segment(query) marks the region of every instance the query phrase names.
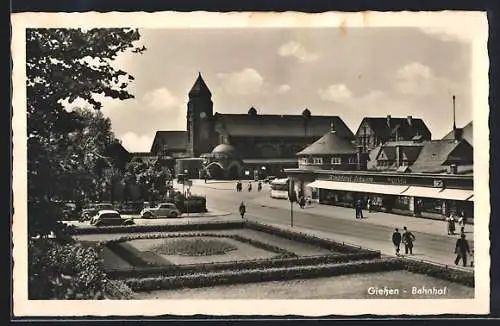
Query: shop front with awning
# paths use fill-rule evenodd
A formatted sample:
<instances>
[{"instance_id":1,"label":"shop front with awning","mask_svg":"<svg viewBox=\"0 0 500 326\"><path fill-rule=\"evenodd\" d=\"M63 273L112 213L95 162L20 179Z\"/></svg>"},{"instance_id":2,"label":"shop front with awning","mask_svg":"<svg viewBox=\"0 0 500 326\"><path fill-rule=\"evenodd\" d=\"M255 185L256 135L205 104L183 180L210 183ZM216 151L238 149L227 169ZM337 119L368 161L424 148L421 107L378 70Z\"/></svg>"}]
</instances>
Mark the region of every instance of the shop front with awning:
<instances>
[{"instance_id":1,"label":"shop front with awning","mask_svg":"<svg viewBox=\"0 0 500 326\"><path fill-rule=\"evenodd\" d=\"M473 176L435 174L387 173L363 171L302 171L298 169L287 170L287 176L293 179L298 189L308 188L307 193L315 194L312 199L322 204L350 207L359 199L366 204L370 199L371 209L410 215L414 215L434 217L441 217L450 213L459 214L463 210L468 217L473 217L473 206L474 202L473 189Z\"/></svg>"}]
</instances>

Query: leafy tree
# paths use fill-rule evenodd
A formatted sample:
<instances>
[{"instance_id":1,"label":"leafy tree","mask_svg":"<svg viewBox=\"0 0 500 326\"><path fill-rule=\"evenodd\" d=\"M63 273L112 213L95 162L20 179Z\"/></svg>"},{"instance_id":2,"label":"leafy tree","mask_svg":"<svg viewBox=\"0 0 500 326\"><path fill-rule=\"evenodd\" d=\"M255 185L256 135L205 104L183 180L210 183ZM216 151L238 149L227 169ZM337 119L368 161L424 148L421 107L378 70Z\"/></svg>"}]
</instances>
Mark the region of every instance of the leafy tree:
<instances>
[{"instance_id":1,"label":"leafy tree","mask_svg":"<svg viewBox=\"0 0 500 326\"><path fill-rule=\"evenodd\" d=\"M28 149L28 200L29 234L46 234L52 230L57 230L54 214L46 207L53 207L51 201L57 194L62 175L73 174L77 178L79 166L78 151L71 148L68 133L85 132L85 116L77 112L66 112L63 101L73 102L78 98L87 101L92 109L100 110L102 103L95 97L98 95L123 100L134 98L127 90L128 85L134 78L126 72L116 69L112 64L119 54L127 51L142 53L146 47L138 47L133 44L141 38L137 29L113 29L27 29L26 34L27 103ZM96 140L97 145L102 140Z\"/></svg>"}]
</instances>

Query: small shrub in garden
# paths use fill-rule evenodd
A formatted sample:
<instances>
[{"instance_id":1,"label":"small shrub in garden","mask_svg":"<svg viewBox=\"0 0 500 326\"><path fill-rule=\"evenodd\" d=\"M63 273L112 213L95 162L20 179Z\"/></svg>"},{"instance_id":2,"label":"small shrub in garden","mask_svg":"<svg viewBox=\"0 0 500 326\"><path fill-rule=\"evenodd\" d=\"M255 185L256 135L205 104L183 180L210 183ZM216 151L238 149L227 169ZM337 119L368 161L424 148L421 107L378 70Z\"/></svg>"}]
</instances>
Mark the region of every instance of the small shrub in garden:
<instances>
[{"instance_id":1,"label":"small shrub in garden","mask_svg":"<svg viewBox=\"0 0 500 326\"><path fill-rule=\"evenodd\" d=\"M28 269L29 275L29 299L104 299L106 276L101 268L99 254L95 248L90 247L84 248L77 244L73 244L61 245L53 241L42 239L34 241L30 241L28 250L29 258L28 257L29 265Z\"/></svg>"}]
</instances>

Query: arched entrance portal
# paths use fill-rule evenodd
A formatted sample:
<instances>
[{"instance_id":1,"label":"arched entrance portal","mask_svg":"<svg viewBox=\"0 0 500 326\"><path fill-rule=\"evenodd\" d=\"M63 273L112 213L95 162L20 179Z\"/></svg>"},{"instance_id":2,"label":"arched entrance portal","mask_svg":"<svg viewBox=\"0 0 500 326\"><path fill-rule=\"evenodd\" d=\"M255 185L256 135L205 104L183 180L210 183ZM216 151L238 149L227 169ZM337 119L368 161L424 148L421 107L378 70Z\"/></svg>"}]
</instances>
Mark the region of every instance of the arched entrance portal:
<instances>
[{"instance_id":1,"label":"arched entrance portal","mask_svg":"<svg viewBox=\"0 0 500 326\"><path fill-rule=\"evenodd\" d=\"M232 162L228 167L227 171L227 175L228 179L233 180L241 178L242 174L242 167L239 163L235 161L236 162Z\"/></svg>"},{"instance_id":2,"label":"arched entrance portal","mask_svg":"<svg viewBox=\"0 0 500 326\"><path fill-rule=\"evenodd\" d=\"M223 179L225 176L225 171L223 167L220 163L216 162L211 162L213 163L208 164L205 168L208 172L210 178L213 179Z\"/></svg>"}]
</instances>

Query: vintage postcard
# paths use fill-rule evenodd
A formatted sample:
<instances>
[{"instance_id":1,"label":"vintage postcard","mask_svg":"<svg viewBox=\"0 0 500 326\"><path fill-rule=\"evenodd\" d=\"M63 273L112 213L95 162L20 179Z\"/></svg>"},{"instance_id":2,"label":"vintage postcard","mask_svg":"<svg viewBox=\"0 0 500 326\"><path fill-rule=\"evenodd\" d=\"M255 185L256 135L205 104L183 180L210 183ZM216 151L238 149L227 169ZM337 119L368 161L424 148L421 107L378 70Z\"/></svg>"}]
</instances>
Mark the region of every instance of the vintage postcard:
<instances>
[{"instance_id":1,"label":"vintage postcard","mask_svg":"<svg viewBox=\"0 0 500 326\"><path fill-rule=\"evenodd\" d=\"M13 308L16 317L46 316L263 315L325 316L332 315L394 315L485 314L489 312L489 233L488 24L485 12L440 12L216 13L200 12L116 13L25 13L12 15L13 101Z\"/></svg>"}]
</instances>

